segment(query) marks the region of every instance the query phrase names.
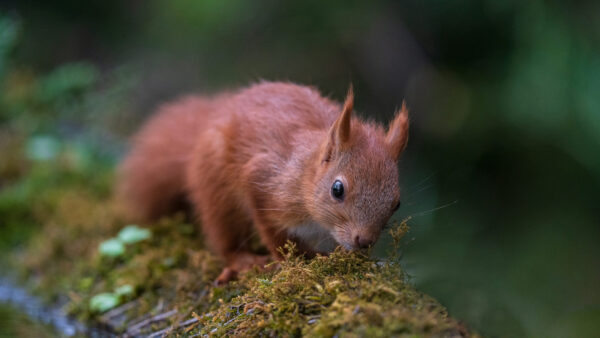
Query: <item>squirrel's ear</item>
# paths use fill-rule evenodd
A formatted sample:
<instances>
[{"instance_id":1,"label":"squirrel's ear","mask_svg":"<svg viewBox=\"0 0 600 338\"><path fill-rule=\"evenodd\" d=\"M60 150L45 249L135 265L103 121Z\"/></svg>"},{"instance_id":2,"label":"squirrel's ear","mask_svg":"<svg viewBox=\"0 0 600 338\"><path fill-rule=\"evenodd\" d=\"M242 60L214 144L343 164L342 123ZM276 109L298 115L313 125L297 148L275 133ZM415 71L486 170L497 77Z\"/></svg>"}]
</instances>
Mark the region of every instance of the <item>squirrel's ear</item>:
<instances>
[{"instance_id":1,"label":"squirrel's ear","mask_svg":"<svg viewBox=\"0 0 600 338\"><path fill-rule=\"evenodd\" d=\"M350 139L351 121L351 117L353 108L354 100L353 87L350 85L343 107L341 114L329 130L327 142L324 152L323 160L328 161L336 153L346 149Z\"/></svg>"},{"instance_id":2,"label":"squirrel's ear","mask_svg":"<svg viewBox=\"0 0 600 338\"><path fill-rule=\"evenodd\" d=\"M408 114L408 110L404 101L400 110L396 112L394 120L390 123L388 131L386 137L386 142L393 156L398 159L405 148L407 144L408 138L409 121Z\"/></svg>"}]
</instances>

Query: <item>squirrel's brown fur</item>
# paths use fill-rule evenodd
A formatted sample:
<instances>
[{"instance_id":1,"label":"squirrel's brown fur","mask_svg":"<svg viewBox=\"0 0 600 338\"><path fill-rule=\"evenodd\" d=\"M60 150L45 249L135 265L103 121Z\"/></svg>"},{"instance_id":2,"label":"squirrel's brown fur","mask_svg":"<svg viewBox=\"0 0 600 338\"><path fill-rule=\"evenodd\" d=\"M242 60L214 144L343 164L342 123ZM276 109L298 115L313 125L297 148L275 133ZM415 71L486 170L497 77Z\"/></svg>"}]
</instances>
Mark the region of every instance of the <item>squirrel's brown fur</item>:
<instances>
[{"instance_id":1,"label":"squirrel's brown fur","mask_svg":"<svg viewBox=\"0 0 600 338\"><path fill-rule=\"evenodd\" d=\"M300 249L309 255L329 252L338 244L352 250L374 243L399 202L397 161L408 140L408 114L404 105L385 132L381 126L352 117L353 95L350 90L343 106L322 96L314 88L288 83L263 82L238 91L213 97L188 97L163 107L144 126L135 138L131 151L122 164L118 188L120 198L132 216L140 220L151 220L176 209L181 201L188 201L199 218L208 245L227 262L227 266L217 281L225 282L241 271L267 262L267 258L250 252L248 239L256 230L273 257L279 257L277 249L289 239L297 242ZM337 179L343 184L344 194L341 199L333 196L332 185Z\"/></svg>"}]
</instances>

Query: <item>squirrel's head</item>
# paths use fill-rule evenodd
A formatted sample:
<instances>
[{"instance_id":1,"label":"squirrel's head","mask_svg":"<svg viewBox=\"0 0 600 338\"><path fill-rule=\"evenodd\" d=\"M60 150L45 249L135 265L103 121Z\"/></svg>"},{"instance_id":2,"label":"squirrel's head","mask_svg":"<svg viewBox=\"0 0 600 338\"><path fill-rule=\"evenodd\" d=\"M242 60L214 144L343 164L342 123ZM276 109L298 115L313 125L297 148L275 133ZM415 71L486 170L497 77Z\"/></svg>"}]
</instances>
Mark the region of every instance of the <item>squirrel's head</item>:
<instances>
[{"instance_id":1,"label":"squirrel's head","mask_svg":"<svg viewBox=\"0 0 600 338\"><path fill-rule=\"evenodd\" d=\"M352 117L353 103L353 92L351 87L339 118L334 122L321 146L316 172L311 190L312 208L311 213L317 222L326 227L335 240L341 245L350 250L365 248L374 244L389 219L400 205L400 195L397 162L407 143L409 122L407 109L405 105L397 112L387 131L379 125L365 123Z\"/></svg>"}]
</instances>

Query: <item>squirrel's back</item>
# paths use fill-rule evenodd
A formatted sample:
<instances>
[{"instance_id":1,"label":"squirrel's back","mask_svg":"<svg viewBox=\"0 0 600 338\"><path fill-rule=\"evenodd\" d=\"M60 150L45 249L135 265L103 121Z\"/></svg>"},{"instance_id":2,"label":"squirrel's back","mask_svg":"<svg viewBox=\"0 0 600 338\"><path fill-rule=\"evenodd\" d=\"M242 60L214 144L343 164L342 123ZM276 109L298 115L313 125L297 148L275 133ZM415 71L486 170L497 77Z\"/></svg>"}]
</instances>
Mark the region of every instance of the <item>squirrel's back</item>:
<instances>
[{"instance_id":1,"label":"squirrel's back","mask_svg":"<svg viewBox=\"0 0 600 338\"><path fill-rule=\"evenodd\" d=\"M268 153L286 160L294 148L300 145L294 143L298 134L310 131L321 131L325 134L339 114L341 108L338 103L322 97L316 89L291 83L271 82L262 82L241 90L230 98L217 102L217 115L226 117L223 121L223 128L227 128L227 134L224 138L228 145L228 150L232 152L231 158L242 163L247 161L257 154Z\"/></svg>"},{"instance_id":2,"label":"squirrel's back","mask_svg":"<svg viewBox=\"0 0 600 338\"><path fill-rule=\"evenodd\" d=\"M131 149L120 168L118 190L118 198L130 217L142 221L151 220L173 211L184 205L187 193L186 169L194 154L195 147L201 147L202 134L210 130L215 131L212 135L222 138L223 148L231 152L231 160L242 164L250 159L254 154L266 152L276 154L283 159L290 154L295 133L310 130L325 132L335 120L340 109L339 104L323 97L313 88L289 83L273 82L262 82L231 94L226 94L211 98L192 96L184 98L163 106L148 120L134 138Z\"/></svg>"}]
</instances>

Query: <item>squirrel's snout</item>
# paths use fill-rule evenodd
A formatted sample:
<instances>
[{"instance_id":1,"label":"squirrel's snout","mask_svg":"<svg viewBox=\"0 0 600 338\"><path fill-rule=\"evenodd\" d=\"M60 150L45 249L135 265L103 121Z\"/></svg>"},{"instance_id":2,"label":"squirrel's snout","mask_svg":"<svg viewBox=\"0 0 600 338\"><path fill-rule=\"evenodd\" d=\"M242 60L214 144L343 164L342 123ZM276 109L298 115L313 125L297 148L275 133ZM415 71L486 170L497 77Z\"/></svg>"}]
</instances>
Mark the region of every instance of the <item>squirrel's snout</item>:
<instances>
[{"instance_id":1,"label":"squirrel's snout","mask_svg":"<svg viewBox=\"0 0 600 338\"><path fill-rule=\"evenodd\" d=\"M376 239L365 236L355 235L354 238L354 244L355 248L360 249L365 249L373 245Z\"/></svg>"}]
</instances>

